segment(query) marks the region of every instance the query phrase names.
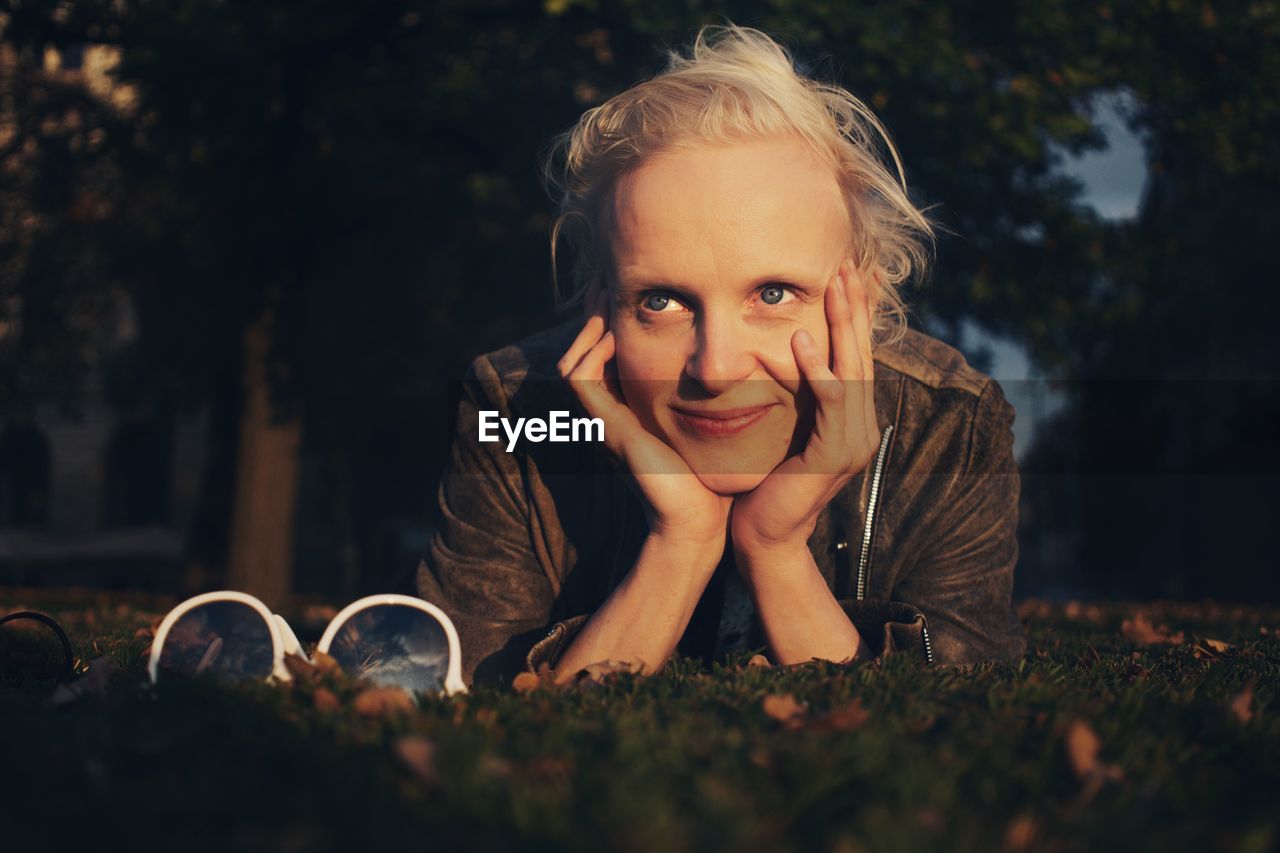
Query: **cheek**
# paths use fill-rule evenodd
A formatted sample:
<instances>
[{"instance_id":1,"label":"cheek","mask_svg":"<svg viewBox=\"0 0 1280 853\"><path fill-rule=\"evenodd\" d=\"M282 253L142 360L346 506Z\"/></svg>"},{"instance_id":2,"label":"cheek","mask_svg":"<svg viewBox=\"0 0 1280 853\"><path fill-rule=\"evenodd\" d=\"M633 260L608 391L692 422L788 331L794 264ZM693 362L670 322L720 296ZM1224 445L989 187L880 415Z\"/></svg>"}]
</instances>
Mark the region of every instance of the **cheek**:
<instances>
[{"instance_id":1,"label":"cheek","mask_svg":"<svg viewBox=\"0 0 1280 853\"><path fill-rule=\"evenodd\" d=\"M768 340L762 343L761 350L762 358L768 367L768 371L774 378L783 382L793 394L797 391L801 376L791 345L792 336L802 328L812 336L825 363L829 363L829 333L824 314L820 307L817 312L808 312L802 317L771 334Z\"/></svg>"},{"instance_id":2,"label":"cheek","mask_svg":"<svg viewBox=\"0 0 1280 853\"><path fill-rule=\"evenodd\" d=\"M626 381L670 384L679 379L684 367L683 351L679 343L667 338L660 338L645 333L629 324L624 323L613 326L616 342L615 361L620 379Z\"/></svg>"}]
</instances>

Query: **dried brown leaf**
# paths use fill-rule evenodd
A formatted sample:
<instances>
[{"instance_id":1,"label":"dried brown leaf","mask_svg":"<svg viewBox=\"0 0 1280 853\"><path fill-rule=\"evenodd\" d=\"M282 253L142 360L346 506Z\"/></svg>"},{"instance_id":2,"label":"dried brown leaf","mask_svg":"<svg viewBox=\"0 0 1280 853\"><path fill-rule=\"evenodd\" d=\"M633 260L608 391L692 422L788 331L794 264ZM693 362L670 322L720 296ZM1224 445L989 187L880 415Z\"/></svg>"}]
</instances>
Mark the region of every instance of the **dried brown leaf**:
<instances>
[{"instance_id":1,"label":"dried brown leaf","mask_svg":"<svg viewBox=\"0 0 1280 853\"><path fill-rule=\"evenodd\" d=\"M1152 625L1145 613L1138 613L1131 619L1127 619L1122 622L1121 631L1125 638L1138 645L1179 644L1184 643L1184 632L1171 634L1166 626L1162 625L1158 627Z\"/></svg>"},{"instance_id":2,"label":"dried brown leaf","mask_svg":"<svg viewBox=\"0 0 1280 853\"><path fill-rule=\"evenodd\" d=\"M758 668L770 668L773 666L765 655L757 654L751 657L747 663L747 667Z\"/></svg>"},{"instance_id":3,"label":"dried brown leaf","mask_svg":"<svg viewBox=\"0 0 1280 853\"><path fill-rule=\"evenodd\" d=\"M1254 683L1251 679L1240 692L1233 697L1229 705L1230 711L1240 723L1249 723L1253 717L1253 689Z\"/></svg>"},{"instance_id":4,"label":"dried brown leaf","mask_svg":"<svg viewBox=\"0 0 1280 853\"><path fill-rule=\"evenodd\" d=\"M512 687L517 693L525 693L530 692L538 688L541 682L539 676L531 672L521 672L513 678Z\"/></svg>"},{"instance_id":5,"label":"dried brown leaf","mask_svg":"<svg viewBox=\"0 0 1280 853\"><path fill-rule=\"evenodd\" d=\"M851 702L831 710L814 722L814 727L824 730L837 731L851 731L863 725L870 717L870 712L863 707L860 697L855 697Z\"/></svg>"},{"instance_id":6,"label":"dried brown leaf","mask_svg":"<svg viewBox=\"0 0 1280 853\"><path fill-rule=\"evenodd\" d=\"M317 651L312 657L312 664L317 671L322 674L328 674L342 670L335 658L324 652Z\"/></svg>"},{"instance_id":7,"label":"dried brown leaf","mask_svg":"<svg viewBox=\"0 0 1280 853\"><path fill-rule=\"evenodd\" d=\"M317 711L326 712L330 712L338 710L341 704L339 699L332 691L325 687L317 687L312 696L312 701L314 706Z\"/></svg>"},{"instance_id":8,"label":"dried brown leaf","mask_svg":"<svg viewBox=\"0 0 1280 853\"><path fill-rule=\"evenodd\" d=\"M299 655L290 653L284 655L283 662L286 669L294 680L311 683L318 681L319 673L315 666Z\"/></svg>"},{"instance_id":9,"label":"dried brown leaf","mask_svg":"<svg viewBox=\"0 0 1280 853\"><path fill-rule=\"evenodd\" d=\"M1004 839L1004 849L1013 853L1020 853L1038 848L1037 840L1039 832L1039 824L1035 817L1027 814L1023 814L1014 818L1007 827Z\"/></svg>"},{"instance_id":10,"label":"dried brown leaf","mask_svg":"<svg viewBox=\"0 0 1280 853\"><path fill-rule=\"evenodd\" d=\"M393 752L402 765L409 770L422 781L432 783L436 781L437 777L435 765L435 744L426 737L418 736L406 736L397 740L393 747Z\"/></svg>"},{"instance_id":11,"label":"dried brown leaf","mask_svg":"<svg viewBox=\"0 0 1280 853\"><path fill-rule=\"evenodd\" d=\"M1083 780L1095 772L1098 766L1098 756L1101 744L1096 734L1088 724L1080 720L1074 720L1069 726L1066 733L1066 743L1067 757L1073 772L1077 778Z\"/></svg>"},{"instance_id":12,"label":"dried brown leaf","mask_svg":"<svg viewBox=\"0 0 1280 853\"><path fill-rule=\"evenodd\" d=\"M415 707L412 697L402 689L394 687L367 688L357 695L354 704L355 711L364 716L387 716L412 711Z\"/></svg>"},{"instance_id":13,"label":"dried brown leaf","mask_svg":"<svg viewBox=\"0 0 1280 853\"><path fill-rule=\"evenodd\" d=\"M798 725L806 715L806 708L790 693L784 694L767 694L762 701L762 709L767 716L789 726Z\"/></svg>"},{"instance_id":14,"label":"dried brown leaf","mask_svg":"<svg viewBox=\"0 0 1280 853\"><path fill-rule=\"evenodd\" d=\"M1204 638L1203 643L1212 650L1219 653L1223 653L1231 650L1234 648L1231 644L1221 640L1210 638Z\"/></svg>"},{"instance_id":15,"label":"dried brown leaf","mask_svg":"<svg viewBox=\"0 0 1280 853\"><path fill-rule=\"evenodd\" d=\"M1082 784L1081 799L1086 802L1092 798L1105 781L1122 779L1122 770L1117 766L1103 763L1099 759L1101 743L1093 729L1084 721L1077 719L1070 723L1066 733L1065 744L1068 761L1075 776Z\"/></svg>"}]
</instances>

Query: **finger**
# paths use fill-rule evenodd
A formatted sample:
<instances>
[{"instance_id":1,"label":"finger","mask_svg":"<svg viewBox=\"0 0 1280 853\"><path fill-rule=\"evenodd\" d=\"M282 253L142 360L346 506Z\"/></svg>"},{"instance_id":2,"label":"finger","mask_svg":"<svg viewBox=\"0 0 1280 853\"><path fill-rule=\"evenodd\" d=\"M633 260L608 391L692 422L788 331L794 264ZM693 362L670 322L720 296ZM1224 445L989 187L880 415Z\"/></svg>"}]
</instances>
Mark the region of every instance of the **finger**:
<instances>
[{"instance_id":1,"label":"finger","mask_svg":"<svg viewBox=\"0 0 1280 853\"><path fill-rule=\"evenodd\" d=\"M825 473L829 466L833 472L841 467L843 457L850 455L846 432L846 392L843 382L837 378L825 364L811 335L806 330L800 330L792 336L792 348L801 374L815 397L816 407L813 431L805 451L805 456L816 456L823 460L821 467Z\"/></svg>"},{"instance_id":2,"label":"finger","mask_svg":"<svg viewBox=\"0 0 1280 853\"><path fill-rule=\"evenodd\" d=\"M646 443L643 436L644 428L616 388L616 377L611 376L612 360L616 353L616 339L611 331L605 333L597 344L586 353L575 370L567 379L573 391L590 417L604 420L605 447L618 459L624 469L633 473L687 473L687 466L656 439ZM645 452L645 447L658 444L658 455Z\"/></svg>"},{"instance_id":3,"label":"finger","mask_svg":"<svg viewBox=\"0 0 1280 853\"><path fill-rule=\"evenodd\" d=\"M599 417L606 421L606 443L618 430L609 428L608 424L617 419L620 402L609 389L606 377L606 367L616 352L616 341L611 331L606 333L585 353L571 373L566 378L573 392L591 417Z\"/></svg>"},{"instance_id":4,"label":"finger","mask_svg":"<svg viewBox=\"0 0 1280 853\"><path fill-rule=\"evenodd\" d=\"M618 418L620 408L630 413L619 393L612 388L608 368L616 353L616 340L612 332L606 332L597 344L590 349L567 379L576 395L591 416L603 418L607 421Z\"/></svg>"},{"instance_id":5,"label":"finger","mask_svg":"<svg viewBox=\"0 0 1280 853\"><path fill-rule=\"evenodd\" d=\"M851 325L855 336L858 356L858 387L854 395L862 410L861 424L868 439L878 439L878 425L875 412L874 397L874 365L871 341L871 324L870 295L865 279L854 266L850 265L847 281L847 293L850 304L852 320Z\"/></svg>"},{"instance_id":6,"label":"finger","mask_svg":"<svg viewBox=\"0 0 1280 853\"><path fill-rule=\"evenodd\" d=\"M582 359L601 339L608 329L608 320L607 311L609 298L607 291L602 290L597 296L584 326L557 365L562 377L568 377L575 370Z\"/></svg>"},{"instance_id":7,"label":"finger","mask_svg":"<svg viewBox=\"0 0 1280 853\"><path fill-rule=\"evenodd\" d=\"M860 378L859 372L861 365L846 281L842 264L841 272L827 289L825 302L832 352L832 365L835 376L843 380L848 380Z\"/></svg>"}]
</instances>

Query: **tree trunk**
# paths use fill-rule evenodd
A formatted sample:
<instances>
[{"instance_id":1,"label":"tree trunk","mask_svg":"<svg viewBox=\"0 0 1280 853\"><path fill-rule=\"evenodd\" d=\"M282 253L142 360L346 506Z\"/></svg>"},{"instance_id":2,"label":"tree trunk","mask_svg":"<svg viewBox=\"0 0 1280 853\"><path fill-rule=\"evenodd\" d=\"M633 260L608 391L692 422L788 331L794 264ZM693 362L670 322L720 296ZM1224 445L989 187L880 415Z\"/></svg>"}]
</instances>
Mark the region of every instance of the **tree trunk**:
<instances>
[{"instance_id":1,"label":"tree trunk","mask_svg":"<svg viewBox=\"0 0 1280 853\"><path fill-rule=\"evenodd\" d=\"M296 415L278 420L273 410L267 365L270 352L271 317L268 312L246 331L244 342L244 405L240 421L239 442L229 557L229 577L231 588L255 595L273 609L283 607L292 591L294 528L302 422Z\"/></svg>"}]
</instances>

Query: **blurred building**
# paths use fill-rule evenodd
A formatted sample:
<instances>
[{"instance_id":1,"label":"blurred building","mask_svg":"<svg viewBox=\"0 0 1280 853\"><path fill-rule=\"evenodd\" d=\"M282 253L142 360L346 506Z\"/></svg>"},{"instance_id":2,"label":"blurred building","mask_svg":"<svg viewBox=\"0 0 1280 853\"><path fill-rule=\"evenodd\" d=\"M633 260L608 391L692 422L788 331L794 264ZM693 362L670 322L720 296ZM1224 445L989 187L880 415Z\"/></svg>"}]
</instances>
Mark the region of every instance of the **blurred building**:
<instances>
[{"instance_id":1,"label":"blurred building","mask_svg":"<svg viewBox=\"0 0 1280 853\"><path fill-rule=\"evenodd\" d=\"M49 406L18 417L0 418L0 581L11 583L111 583L113 577L134 584L142 573L169 587L180 565L187 528L194 511L205 441L204 416L159 415L145 411L123 411L107 403L99 368L86 384L85 393L74 416ZM25 61L24 73L36 73L63 87L81 87L91 96L124 112L132 108L135 98L130 88L116 84L110 74L120 55L117 48L99 45L49 46L36 56L20 57L10 44L0 44L0 67L10 73ZM13 138L12 115L0 115L0 140ZM114 339L124 343L132 333L127 311ZM14 331L0 322L0 341Z\"/></svg>"}]
</instances>

